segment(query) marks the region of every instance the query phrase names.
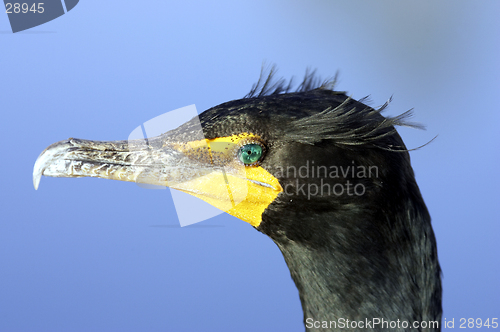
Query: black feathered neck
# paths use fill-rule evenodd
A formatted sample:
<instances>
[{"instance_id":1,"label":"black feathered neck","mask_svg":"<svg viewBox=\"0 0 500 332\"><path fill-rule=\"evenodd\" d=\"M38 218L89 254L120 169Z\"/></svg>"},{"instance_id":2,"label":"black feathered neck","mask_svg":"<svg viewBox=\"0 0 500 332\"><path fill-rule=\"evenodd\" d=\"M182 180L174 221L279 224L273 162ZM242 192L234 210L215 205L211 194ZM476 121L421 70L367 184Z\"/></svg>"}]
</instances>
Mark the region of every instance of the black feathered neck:
<instances>
[{"instance_id":1,"label":"black feathered neck","mask_svg":"<svg viewBox=\"0 0 500 332\"><path fill-rule=\"evenodd\" d=\"M436 244L429 216L415 179L407 149L394 127L398 125L417 126L406 121L410 111L398 117L385 117L380 113L388 104L376 109L332 89L333 83L321 83L313 73L308 73L296 92L291 92L292 84L283 80L273 81L274 69L267 77L263 75L246 98L225 103L208 110L199 116L206 139L245 133L251 133L259 136L266 146L266 154L259 165L275 177L284 189L262 214L262 221L257 229L272 238L282 252L298 289L303 308L306 327L308 319L323 321L366 319L404 320L410 323L425 320L441 321L441 283ZM377 166L377 175L373 177L362 177L349 172L342 177L289 175L288 169L319 167L344 168ZM307 187L344 186L361 184L366 191L359 195L322 193L308 196ZM195 129L194 122L180 127L176 137Z\"/></svg>"},{"instance_id":2,"label":"black feathered neck","mask_svg":"<svg viewBox=\"0 0 500 332\"><path fill-rule=\"evenodd\" d=\"M316 156L314 165L339 165L345 168L353 164L368 167L376 163L379 167L378 176L373 178L308 178L292 177L286 173L280 180L281 185L288 188L266 210L258 230L271 237L281 250L298 290L304 312L304 322L313 321L339 321L343 319L362 321L383 317L386 321L406 321L410 322L433 321L441 322L441 284L435 237L430 222L430 217L415 180L407 152L393 152L375 148L347 150L323 143L303 148L299 144L291 153L289 165L295 163L296 167L304 166L305 162L296 160L301 155ZM308 186L345 185L347 179L353 185L362 184L366 190L362 195L349 195L317 194L308 196ZM296 189L303 185L304 194ZM373 330L387 331L386 327ZM439 331L438 327L426 331Z\"/></svg>"},{"instance_id":3,"label":"black feathered neck","mask_svg":"<svg viewBox=\"0 0 500 332\"><path fill-rule=\"evenodd\" d=\"M395 117L385 117L381 114L389 102L376 109L333 90L334 80L321 82L314 72L307 72L302 84L293 93L291 81L273 80L274 66L268 76L263 75L244 99L223 104L212 114L219 114L223 110L225 119L232 121L231 128L257 131L268 143L269 151L261 166L277 177L284 190L263 214L263 221L257 229L272 238L282 252L298 289L304 312L304 322L307 328L310 321L340 321L344 319L363 321L379 318L388 321L422 322L441 321L441 285L436 243L428 212L415 179L407 149L394 126L422 127L407 121L411 111ZM338 178L327 176L302 176L278 170L298 169L305 166L310 170L314 167L358 167L377 166L377 176L363 178L354 173ZM316 193L310 196L309 189L340 185L345 186L349 183L362 185L365 190L362 195ZM380 326L350 330L388 330ZM398 331L423 331L427 329L412 329L411 325ZM239 124L243 116L244 124L241 128L233 124ZM438 331L438 327L426 331ZM331 329L317 329L324 332Z\"/></svg>"}]
</instances>

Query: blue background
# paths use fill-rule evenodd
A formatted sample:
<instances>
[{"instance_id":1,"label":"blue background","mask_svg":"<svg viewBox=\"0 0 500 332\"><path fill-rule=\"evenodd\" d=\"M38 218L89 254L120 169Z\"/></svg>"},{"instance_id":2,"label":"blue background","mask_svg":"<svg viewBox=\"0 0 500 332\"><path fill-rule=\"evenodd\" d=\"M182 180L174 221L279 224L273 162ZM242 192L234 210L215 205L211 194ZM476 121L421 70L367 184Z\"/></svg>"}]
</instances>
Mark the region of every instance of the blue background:
<instances>
[{"instance_id":1,"label":"blue background","mask_svg":"<svg viewBox=\"0 0 500 332\"><path fill-rule=\"evenodd\" d=\"M415 121L427 124L427 131L400 129L408 148L416 148L439 134L435 142L410 154L417 179L433 219L443 273L444 295L444 318L458 326L460 318L500 318L499 200L500 42L500 3L496 1L290 1L134 2L86 0L56 20L19 34L11 34L7 14L0 15L1 198L0 247L0 331L304 331L299 296L276 244L247 224L225 213L191 227L179 228L169 191L147 190L130 183L91 179L42 178L39 191L32 189L32 167L40 152L54 142L71 137L104 140L126 139L134 128L155 116L194 103L199 111L246 94L257 79L263 60L278 64L282 77L301 77L309 65L325 77L341 72L338 87L358 99L370 94L373 106L381 105L393 94L394 100L386 114L395 115L415 107Z\"/></svg>"}]
</instances>

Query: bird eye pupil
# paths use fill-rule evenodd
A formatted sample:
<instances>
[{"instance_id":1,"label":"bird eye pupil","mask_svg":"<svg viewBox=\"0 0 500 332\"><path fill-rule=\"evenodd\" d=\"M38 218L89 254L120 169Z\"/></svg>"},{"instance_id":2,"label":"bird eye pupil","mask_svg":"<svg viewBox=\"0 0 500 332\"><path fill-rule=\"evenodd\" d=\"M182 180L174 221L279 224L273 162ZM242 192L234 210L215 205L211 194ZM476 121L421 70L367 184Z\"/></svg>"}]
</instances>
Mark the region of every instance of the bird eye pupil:
<instances>
[{"instance_id":1,"label":"bird eye pupil","mask_svg":"<svg viewBox=\"0 0 500 332\"><path fill-rule=\"evenodd\" d=\"M257 144L247 144L243 146L242 146L238 152L238 157L242 163L246 165L250 165L255 163L261 159L263 153L263 149L261 145Z\"/></svg>"}]
</instances>

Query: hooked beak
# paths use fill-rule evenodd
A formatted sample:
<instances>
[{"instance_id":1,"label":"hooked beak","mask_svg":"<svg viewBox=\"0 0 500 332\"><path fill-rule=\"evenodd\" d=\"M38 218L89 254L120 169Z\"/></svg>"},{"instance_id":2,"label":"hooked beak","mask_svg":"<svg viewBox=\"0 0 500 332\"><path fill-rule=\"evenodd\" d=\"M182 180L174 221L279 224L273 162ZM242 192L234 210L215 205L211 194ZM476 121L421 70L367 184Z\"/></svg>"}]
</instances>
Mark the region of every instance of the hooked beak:
<instances>
[{"instance_id":1,"label":"hooked beak","mask_svg":"<svg viewBox=\"0 0 500 332\"><path fill-rule=\"evenodd\" d=\"M183 153L173 148L173 144L169 144L158 137L147 141L143 140L123 141L95 141L72 138L52 144L41 153L35 163L33 173L33 181L35 189L37 189L42 175L54 177L93 177L166 186L174 188L182 187L180 184L216 171L216 167L207 160L190 158L189 154Z\"/></svg>"},{"instance_id":2,"label":"hooked beak","mask_svg":"<svg viewBox=\"0 0 500 332\"><path fill-rule=\"evenodd\" d=\"M203 200L216 207L256 226L260 224L262 213L282 190L278 180L261 167L246 167L235 158L239 145L228 142L217 143L206 139L184 142L176 141L166 134L147 140L111 141L95 141L72 138L52 144L41 153L35 163L33 173L33 184L37 190L42 175L54 177L93 177L165 186L186 192Z\"/></svg>"}]
</instances>

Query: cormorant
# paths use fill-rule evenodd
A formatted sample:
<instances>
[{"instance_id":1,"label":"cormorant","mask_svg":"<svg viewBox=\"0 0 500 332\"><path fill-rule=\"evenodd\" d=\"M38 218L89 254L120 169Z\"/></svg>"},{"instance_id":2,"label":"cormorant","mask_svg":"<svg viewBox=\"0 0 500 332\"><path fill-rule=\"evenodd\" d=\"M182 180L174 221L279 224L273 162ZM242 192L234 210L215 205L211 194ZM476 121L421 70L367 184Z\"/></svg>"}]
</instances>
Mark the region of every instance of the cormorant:
<instances>
[{"instance_id":1,"label":"cormorant","mask_svg":"<svg viewBox=\"0 0 500 332\"><path fill-rule=\"evenodd\" d=\"M37 158L34 169L34 187L38 187L41 175L59 177L94 177L165 185L191 194L249 223L272 239L280 249L299 292L307 331L324 331L340 329L356 330L439 331L441 318L441 284L436 242L428 212L416 182L408 152L394 125L414 125L405 121L408 112L396 117L384 117L379 113L385 108L374 109L333 89L332 82L320 83L313 73L308 73L298 89L292 93L283 80L273 83L272 73L266 78L264 74L245 98L224 103L208 110L178 128L146 141L95 141L71 138L51 145ZM200 122L204 138L196 129Z\"/></svg>"}]
</instances>

